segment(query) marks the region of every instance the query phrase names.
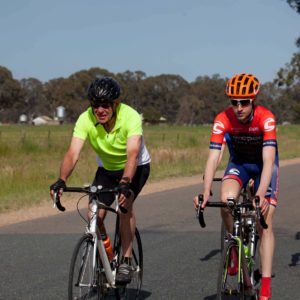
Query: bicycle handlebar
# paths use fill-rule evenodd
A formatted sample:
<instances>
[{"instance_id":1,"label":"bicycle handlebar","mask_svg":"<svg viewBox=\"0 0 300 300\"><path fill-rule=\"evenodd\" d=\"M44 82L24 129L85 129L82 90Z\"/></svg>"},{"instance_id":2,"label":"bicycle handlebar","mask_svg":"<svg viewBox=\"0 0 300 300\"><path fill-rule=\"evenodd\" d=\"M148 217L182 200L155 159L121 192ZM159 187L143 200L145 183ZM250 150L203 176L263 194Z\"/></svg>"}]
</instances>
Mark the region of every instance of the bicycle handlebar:
<instances>
[{"instance_id":1,"label":"bicycle handlebar","mask_svg":"<svg viewBox=\"0 0 300 300\"><path fill-rule=\"evenodd\" d=\"M102 188L102 186L90 186L86 187L66 187L62 190L65 192L86 193L84 194L90 195L94 195L98 196L101 194L107 193L118 194L120 193L120 189L118 187L112 188ZM53 201L54 207L61 211L65 211L65 207L61 204L60 198L58 193L56 192L54 195ZM110 211L115 212L116 212L114 209L107 206L103 203L99 202L99 205L103 208ZM121 206L119 206L120 209L122 213L127 213L127 209Z\"/></svg>"},{"instance_id":2,"label":"bicycle handlebar","mask_svg":"<svg viewBox=\"0 0 300 300\"><path fill-rule=\"evenodd\" d=\"M248 202L249 203L236 203L233 198L229 198L227 199L227 203L223 202L215 202L209 201L206 203L206 207L214 207L234 209L238 207L240 208L244 207L245 208L253 208L253 207L252 203ZM199 223L202 228L206 227L206 225L204 219L204 210L201 206L203 202L203 196L204 195L200 194L198 196L198 200L197 217L199 221ZM255 196L255 208L257 219L261 220L260 221L261 226L265 229L269 228L265 221L264 217L261 212L259 205L260 200L258 196Z\"/></svg>"}]
</instances>

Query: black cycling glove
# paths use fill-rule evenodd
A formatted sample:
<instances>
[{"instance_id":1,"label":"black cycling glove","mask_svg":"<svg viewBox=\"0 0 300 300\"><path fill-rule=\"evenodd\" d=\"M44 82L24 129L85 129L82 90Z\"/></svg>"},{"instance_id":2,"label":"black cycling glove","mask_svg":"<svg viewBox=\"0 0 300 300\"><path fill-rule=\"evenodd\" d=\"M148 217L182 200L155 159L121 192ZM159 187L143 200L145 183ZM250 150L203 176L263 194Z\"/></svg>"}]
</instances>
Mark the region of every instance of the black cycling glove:
<instances>
[{"instance_id":1,"label":"black cycling glove","mask_svg":"<svg viewBox=\"0 0 300 300\"><path fill-rule=\"evenodd\" d=\"M126 182L120 182L118 186L118 188L119 192L125 196L126 198L130 197L131 193L130 186L130 184Z\"/></svg>"},{"instance_id":2,"label":"black cycling glove","mask_svg":"<svg viewBox=\"0 0 300 300\"><path fill-rule=\"evenodd\" d=\"M53 192L57 192L61 189L65 189L66 187L65 181L59 178L55 183L50 186L50 191L53 190L55 191Z\"/></svg>"}]
</instances>

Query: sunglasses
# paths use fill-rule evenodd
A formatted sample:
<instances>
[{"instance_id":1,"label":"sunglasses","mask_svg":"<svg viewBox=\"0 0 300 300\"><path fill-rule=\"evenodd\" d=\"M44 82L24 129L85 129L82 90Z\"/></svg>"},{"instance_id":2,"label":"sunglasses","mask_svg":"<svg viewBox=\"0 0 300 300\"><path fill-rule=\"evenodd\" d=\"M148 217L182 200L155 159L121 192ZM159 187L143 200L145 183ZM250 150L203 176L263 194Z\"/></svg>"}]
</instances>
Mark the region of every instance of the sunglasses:
<instances>
[{"instance_id":1,"label":"sunglasses","mask_svg":"<svg viewBox=\"0 0 300 300\"><path fill-rule=\"evenodd\" d=\"M102 102L104 103L91 104L92 108L97 109L99 108L108 109L112 107L112 103L110 102Z\"/></svg>"},{"instance_id":2,"label":"sunglasses","mask_svg":"<svg viewBox=\"0 0 300 300\"><path fill-rule=\"evenodd\" d=\"M229 100L231 101L232 106L238 107L236 106L241 105L241 107L245 107L251 104L252 103L252 99L244 99L240 100L234 99Z\"/></svg>"}]
</instances>

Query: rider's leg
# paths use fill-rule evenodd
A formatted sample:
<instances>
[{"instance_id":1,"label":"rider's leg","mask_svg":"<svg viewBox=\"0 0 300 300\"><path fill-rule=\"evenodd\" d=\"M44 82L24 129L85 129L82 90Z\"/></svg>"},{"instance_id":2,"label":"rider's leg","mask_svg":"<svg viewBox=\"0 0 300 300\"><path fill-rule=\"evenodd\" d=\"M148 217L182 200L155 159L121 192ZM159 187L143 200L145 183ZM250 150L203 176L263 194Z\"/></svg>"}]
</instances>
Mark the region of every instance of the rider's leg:
<instances>
[{"instance_id":1,"label":"rider's leg","mask_svg":"<svg viewBox=\"0 0 300 300\"><path fill-rule=\"evenodd\" d=\"M132 180L130 187L132 192L130 197L128 200L132 204L128 207L128 211L126 214L120 213L120 228L122 243L122 248L124 257L131 257L132 253L132 242L135 236L136 222L135 216L133 208L133 203L139 194L146 182L149 176L150 172L150 164L145 164L147 165L138 166L135 175Z\"/></svg>"},{"instance_id":2,"label":"rider's leg","mask_svg":"<svg viewBox=\"0 0 300 300\"><path fill-rule=\"evenodd\" d=\"M266 198L270 204L266 213L264 213L264 217L268 225L268 229L262 229L259 223L258 226L258 230L260 237L260 252L262 272L262 276L260 294L260 300L268 300L271 296L271 283L272 265L275 246L275 239L273 229L273 220L278 200L278 183L279 185L278 176L278 157L275 162L272 177Z\"/></svg>"},{"instance_id":3,"label":"rider's leg","mask_svg":"<svg viewBox=\"0 0 300 300\"><path fill-rule=\"evenodd\" d=\"M123 256L126 257L131 257L132 253L132 242L134 237L136 225L136 221L133 209L133 192L131 196L130 195L130 200L131 204L128 208L128 212L126 214L122 213L120 213L120 229L122 244Z\"/></svg>"},{"instance_id":4,"label":"rider's leg","mask_svg":"<svg viewBox=\"0 0 300 300\"><path fill-rule=\"evenodd\" d=\"M221 201L223 202L227 202L227 198L228 198L232 197L236 199L239 196L241 188L240 184L237 180L233 179L226 179L222 181L221 190ZM221 215L227 231L232 233L233 224L233 220L232 216L230 212L227 208L222 208L221 211Z\"/></svg>"},{"instance_id":5,"label":"rider's leg","mask_svg":"<svg viewBox=\"0 0 300 300\"><path fill-rule=\"evenodd\" d=\"M97 221L98 227L100 231L101 234L105 236L107 235L106 230L104 224L104 220L107 213L107 211L103 209L100 209L98 215Z\"/></svg>"},{"instance_id":6,"label":"rider's leg","mask_svg":"<svg viewBox=\"0 0 300 300\"><path fill-rule=\"evenodd\" d=\"M264 216L267 224L268 224L268 228L263 230L259 224L258 230L260 237L260 252L262 272L262 284L261 288L260 295L270 297L271 295L271 290L270 286L272 271L272 264L275 246L275 239L273 229L273 218L275 211L275 207L270 204L268 211Z\"/></svg>"},{"instance_id":7,"label":"rider's leg","mask_svg":"<svg viewBox=\"0 0 300 300\"><path fill-rule=\"evenodd\" d=\"M262 275L265 277L271 277L272 271L272 263L275 246L275 239L273 231L273 225L272 227L274 213L275 211L275 207L271 205L270 205L268 210L267 215L264 216L267 224L268 224L268 228L266 229L262 229L261 226L258 226L258 229L260 237L260 251L262 270Z\"/></svg>"}]
</instances>

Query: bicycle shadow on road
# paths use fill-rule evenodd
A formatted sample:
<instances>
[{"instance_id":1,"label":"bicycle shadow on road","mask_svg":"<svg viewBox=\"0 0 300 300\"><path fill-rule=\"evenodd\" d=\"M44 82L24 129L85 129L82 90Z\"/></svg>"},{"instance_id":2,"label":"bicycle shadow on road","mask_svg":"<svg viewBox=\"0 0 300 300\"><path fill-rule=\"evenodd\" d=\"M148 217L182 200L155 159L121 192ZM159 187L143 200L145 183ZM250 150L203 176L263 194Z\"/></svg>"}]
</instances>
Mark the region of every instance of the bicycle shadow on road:
<instances>
[{"instance_id":1,"label":"bicycle shadow on road","mask_svg":"<svg viewBox=\"0 0 300 300\"><path fill-rule=\"evenodd\" d=\"M204 300L216 300L217 299L217 295L215 294L213 295L208 296L204 298L202 299Z\"/></svg>"},{"instance_id":2,"label":"bicycle shadow on road","mask_svg":"<svg viewBox=\"0 0 300 300\"><path fill-rule=\"evenodd\" d=\"M291 255L291 263L289 265L290 267L294 267L298 265L300 265L299 263L300 259L300 252L296 253Z\"/></svg>"},{"instance_id":3,"label":"bicycle shadow on road","mask_svg":"<svg viewBox=\"0 0 300 300\"><path fill-rule=\"evenodd\" d=\"M145 299L149 298L152 294L151 292L144 290L140 290L139 296L138 299ZM131 299L136 299L137 298L133 298ZM132 298L128 298L130 299Z\"/></svg>"},{"instance_id":4,"label":"bicycle shadow on road","mask_svg":"<svg viewBox=\"0 0 300 300\"><path fill-rule=\"evenodd\" d=\"M291 264L290 262L289 267L294 267L298 265L300 265L299 263L300 259L300 252L296 253L291 255ZM300 240L300 232L297 232L295 235L295 240Z\"/></svg>"},{"instance_id":5,"label":"bicycle shadow on road","mask_svg":"<svg viewBox=\"0 0 300 300\"><path fill-rule=\"evenodd\" d=\"M215 249L211 251L204 257L199 259L201 260L199 261L207 261L213 257L219 254L220 252L221 254L221 249Z\"/></svg>"}]
</instances>

